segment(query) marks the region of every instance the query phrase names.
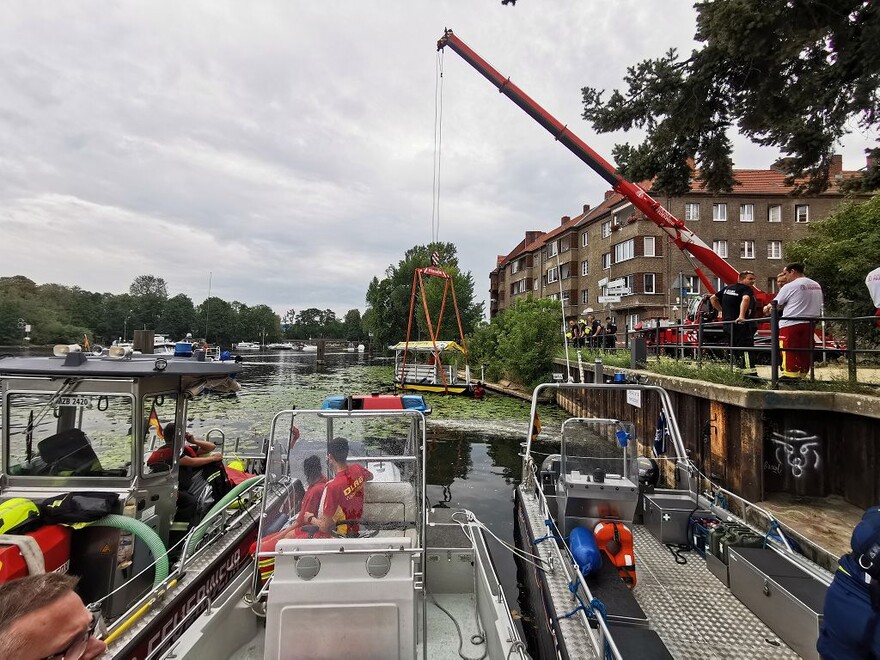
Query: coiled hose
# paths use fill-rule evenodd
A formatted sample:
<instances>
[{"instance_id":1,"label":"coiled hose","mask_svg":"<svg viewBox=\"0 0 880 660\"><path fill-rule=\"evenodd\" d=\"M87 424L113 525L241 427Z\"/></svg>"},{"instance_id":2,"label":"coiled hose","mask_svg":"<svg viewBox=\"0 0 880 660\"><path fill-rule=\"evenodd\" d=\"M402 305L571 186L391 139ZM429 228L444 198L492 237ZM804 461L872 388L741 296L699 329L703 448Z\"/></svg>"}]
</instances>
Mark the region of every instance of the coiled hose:
<instances>
[{"instance_id":1,"label":"coiled hose","mask_svg":"<svg viewBox=\"0 0 880 660\"><path fill-rule=\"evenodd\" d=\"M166 547L154 530L139 520L126 516L114 514L110 514L92 523L92 526L104 526L119 529L133 534L147 545L155 561L154 588L162 584L169 574L169 565Z\"/></svg>"}]
</instances>

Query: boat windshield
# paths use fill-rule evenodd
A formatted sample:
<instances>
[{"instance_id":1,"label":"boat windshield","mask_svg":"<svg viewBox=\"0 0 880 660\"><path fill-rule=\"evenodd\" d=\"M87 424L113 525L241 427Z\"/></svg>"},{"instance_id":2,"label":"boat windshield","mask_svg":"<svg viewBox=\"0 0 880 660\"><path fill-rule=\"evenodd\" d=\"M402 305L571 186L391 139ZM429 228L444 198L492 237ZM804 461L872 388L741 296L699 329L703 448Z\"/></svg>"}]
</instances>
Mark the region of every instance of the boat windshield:
<instances>
[{"instance_id":1,"label":"boat windshield","mask_svg":"<svg viewBox=\"0 0 880 660\"><path fill-rule=\"evenodd\" d=\"M21 393L9 393L5 402L7 423L6 434L8 442L4 449L6 473L12 476L119 477L131 477L132 445L133 397L129 394L83 394L57 395L51 392Z\"/></svg>"},{"instance_id":2,"label":"boat windshield","mask_svg":"<svg viewBox=\"0 0 880 660\"><path fill-rule=\"evenodd\" d=\"M577 418L567 420L562 427L562 446L561 473L572 479L577 480L582 478L597 482L612 479L622 479L637 482L637 473L636 461L638 448L633 425L616 420Z\"/></svg>"},{"instance_id":3,"label":"boat windshield","mask_svg":"<svg viewBox=\"0 0 880 660\"><path fill-rule=\"evenodd\" d=\"M424 417L416 411L322 411L288 411L277 415L273 426L266 473L267 479L282 484L279 475L289 474L292 495L266 500L267 509L262 519L259 542L260 553L273 553L278 541L287 538L303 540L334 537L410 536L417 545L422 541L424 492L422 457L424 453ZM331 439L345 438L348 446L347 467L337 471L330 457ZM265 583L275 566L272 554L264 554L257 558L261 581ZM319 529L320 518L333 519L329 529ZM267 488L280 493L284 490L267 482Z\"/></svg>"}]
</instances>

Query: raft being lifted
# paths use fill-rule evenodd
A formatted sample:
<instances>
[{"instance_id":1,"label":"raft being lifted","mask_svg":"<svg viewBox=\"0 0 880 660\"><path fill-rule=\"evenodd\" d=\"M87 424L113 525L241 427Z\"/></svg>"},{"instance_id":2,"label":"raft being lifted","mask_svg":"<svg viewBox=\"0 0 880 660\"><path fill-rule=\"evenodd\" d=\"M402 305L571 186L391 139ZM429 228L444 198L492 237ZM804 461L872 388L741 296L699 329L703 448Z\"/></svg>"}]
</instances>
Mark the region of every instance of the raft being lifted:
<instances>
[{"instance_id":1,"label":"raft being lifted","mask_svg":"<svg viewBox=\"0 0 880 660\"><path fill-rule=\"evenodd\" d=\"M395 353L394 387L398 389L448 394L460 394L473 395L474 388L471 383L469 367L467 363L467 350L452 277L437 265L415 269L413 281L406 340L390 347ZM444 285L439 314L435 324L432 319L425 291L425 276L434 277L444 280ZM451 294L460 341L442 340L438 338L448 297ZM413 341L412 336L417 292L420 293L429 339ZM464 379L460 381L457 355L461 355L464 366Z\"/></svg>"}]
</instances>

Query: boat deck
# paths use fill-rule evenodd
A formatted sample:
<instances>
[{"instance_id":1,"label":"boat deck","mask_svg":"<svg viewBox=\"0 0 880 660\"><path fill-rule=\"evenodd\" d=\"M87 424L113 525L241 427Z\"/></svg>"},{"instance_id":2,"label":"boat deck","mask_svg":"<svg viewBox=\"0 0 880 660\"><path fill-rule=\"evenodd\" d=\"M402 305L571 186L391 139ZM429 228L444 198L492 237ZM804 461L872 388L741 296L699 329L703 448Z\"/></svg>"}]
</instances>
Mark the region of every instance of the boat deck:
<instances>
[{"instance_id":1,"label":"boat deck","mask_svg":"<svg viewBox=\"0 0 880 660\"><path fill-rule=\"evenodd\" d=\"M636 525L633 531L636 551L637 585L634 590L637 599L647 615L652 627L660 636L674 658L684 660L708 660L754 658L773 659L795 659L800 658L743 604L708 569L705 561L697 552L682 552L687 564L678 564L670 550L662 544L644 527Z\"/></svg>"},{"instance_id":2,"label":"boat deck","mask_svg":"<svg viewBox=\"0 0 880 660\"><path fill-rule=\"evenodd\" d=\"M703 558L695 552L680 552L687 564L679 564L671 551L642 526L634 526L637 584L633 592L652 630L660 637L672 657L681 660L707 660L752 658L773 659L798 659L798 655L793 651L749 610L709 571ZM578 604L568 588L570 578L567 570L560 570L558 549L550 540L533 546L535 552L546 561L552 560L557 568L554 572L541 574L558 616L571 612ZM646 637L643 648L630 648L640 643L632 633L646 630L638 625L638 616L629 611L618 613L633 617L633 626L612 625L611 630L623 657L660 657ZM571 617L558 621L570 657L591 658L596 657L579 618ZM534 537L545 536L547 530L534 493L520 488L525 515ZM610 615L617 609L613 593L609 594L606 604ZM595 595L605 602L606 596L597 589Z\"/></svg>"}]
</instances>

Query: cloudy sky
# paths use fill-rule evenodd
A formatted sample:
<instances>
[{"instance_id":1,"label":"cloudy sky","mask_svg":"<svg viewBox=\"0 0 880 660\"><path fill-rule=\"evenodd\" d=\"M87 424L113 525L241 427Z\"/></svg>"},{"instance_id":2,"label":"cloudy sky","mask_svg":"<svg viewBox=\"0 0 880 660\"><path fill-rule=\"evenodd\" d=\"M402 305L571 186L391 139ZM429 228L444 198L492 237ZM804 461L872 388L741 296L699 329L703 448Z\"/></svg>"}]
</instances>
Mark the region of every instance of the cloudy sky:
<instances>
[{"instance_id":1,"label":"cloudy sky","mask_svg":"<svg viewBox=\"0 0 880 660\"><path fill-rule=\"evenodd\" d=\"M546 229L602 198L607 185L451 51L438 61L436 42L447 27L607 158L622 135L596 136L581 118L580 87L620 87L626 67L674 46L687 52L695 45L692 1L519 0L516 6L502 6L500 0L412 0L109 2L35 2L5 1L0 41L0 276L23 274L39 283L56 282L95 291L124 292L138 274L165 277L171 294L186 293L198 304L207 296L210 272L213 295L251 305L267 303L280 313L292 308L364 309L366 287L410 247L431 241L434 177L435 94L439 62L443 68L438 238L457 245L462 267L475 275L478 295L485 298L496 255L510 251L529 229ZM738 167L766 167L776 154L739 141L735 156ZM865 136L857 136L842 149L846 169L863 167Z\"/></svg>"}]
</instances>

